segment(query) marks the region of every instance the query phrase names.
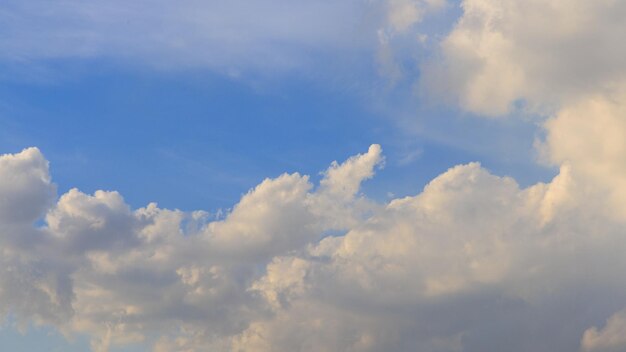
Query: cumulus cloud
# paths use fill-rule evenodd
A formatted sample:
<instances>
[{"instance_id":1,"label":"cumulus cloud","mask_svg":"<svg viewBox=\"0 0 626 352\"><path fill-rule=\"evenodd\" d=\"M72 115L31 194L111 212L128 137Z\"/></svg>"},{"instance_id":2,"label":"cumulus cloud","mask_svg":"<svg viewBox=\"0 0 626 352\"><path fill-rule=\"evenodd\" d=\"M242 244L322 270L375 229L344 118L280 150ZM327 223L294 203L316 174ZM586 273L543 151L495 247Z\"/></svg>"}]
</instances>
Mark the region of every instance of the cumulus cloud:
<instances>
[{"instance_id":1,"label":"cumulus cloud","mask_svg":"<svg viewBox=\"0 0 626 352\"><path fill-rule=\"evenodd\" d=\"M0 248L1 252L0 261L2 268L0 272L0 313L4 316L11 313L16 315L18 323L23 327L30 321L37 323L58 323L67 319L72 314L71 301L71 279L68 274L68 269L57 256L55 245L44 230L34 226L35 221L42 217L53 204L56 191L48 173L48 164L37 148L29 148L18 154L0 156Z\"/></svg>"},{"instance_id":2,"label":"cumulus cloud","mask_svg":"<svg viewBox=\"0 0 626 352\"><path fill-rule=\"evenodd\" d=\"M527 113L538 114L544 119L541 125L546 138L540 138L537 143L542 160L553 165L566 165L580 177L586 178L581 187L594 183L595 191L605 195L596 205L601 208L606 201L612 203L608 210L623 214L623 205L626 200L623 163L626 153L624 145L626 126L625 102L626 80L626 52L620 42L626 31L624 19L626 5L618 1L525 1L465 0L461 2L463 13L449 34L441 41L439 56L423 66L422 87L447 99L453 96L461 108L482 116L495 116L506 115L521 107Z\"/></svg>"},{"instance_id":3,"label":"cumulus cloud","mask_svg":"<svg viewBox=\"0 0 626 352\"><path fill-rule=\"evenodd\" d=\"M0 216L3 224L27 224L36 220L43 214L55 196L55 188L50 181L47 162L36 148L30 148L17 155L4 155L0 160L0 192L2 196L0 200Z\"/></svg>"},{"instance_id":4,"label":"cumulus cloud","mask_svg":"<svg viewBox=\"0 0 626 352\"><path fill-rule=\"evenodd\" d=\"M550 162L554 164L568 163L578 173L586 178L589 183L593 183L598 191L606 195L606 202L611 203L610 210L620 217L626 216L626 171L623 161L626 157L626 101L623 95L605 95L595 94L565 106L553 117L546 121L544 126L546 131L546 138L539 146L543 156Z\"/></svg>"},{"instance_id":5,"label":"cumulus cloud","mask_svg":"<svg viewBox=\"0 0 626 352\"><path fill-rule=\"evenodd\" d=\"M445 99L454 99L462 109L483 116L495 116L508 115L516 110L540 116L541 137L536 142L542 163L568 168L580 180L578 187L587 188L586 192L594 193L595 206L623 218L626 199L623 163L626 153L624 145L626 126L625 96L626 86L626 52L620 42L626 31L624 17L626 6L620 1L533 1L463 0L460 4L463 13L448 35L441 40L438 56L422 66L422 88Z\"/></svg>"},{"instance_id":6,"label":"cumulus cloud","mask_svg":"<svg viewBox=\"0 0 626 352\"><path fill-rule=\"evenodd\" d=\"M626 157L624 95L626 67L621 39L626 33L623 20L626 7L619 1L523 1L465 0L461 2L462 14L452 30L440 43L440 50L435 59L422 65L421 85L428 93L454 101L464 110L483 116L500 116L519 111L542 116L543 135L536 143L542 161L560 167L560 173L549 183L532 186L515 197L505 197L523 202L516 204L530 213L514 216L525 228L513 229L510 224L505 226L513 237L521 236L522 240L513 246L507 245L508 240L487 241L504 245L501 249L486 251L493 254L512 248L510 253L486 267L497 267L506 278L494 281L496 287L503 283L519 295L525 312L532 312L537 329L525 329L521 325L508 337L529 334L518 349L525 351L615 351L624 350L623 319L624 292L617 276L625 264L611 248L622 248L626 196L624 192L626 171L622 166ZM461 339L463 350L509 350L510 346L498 348L498 336L487 343L465 331ZM468 285L470 274L466 273L439 287L462 288ZM541 338L549 321L561 325L561 330ZM566 342L562 334L583 333L580 342ZM496 329L507 334L507 328L517 325L510 320ZM527 313L516 312L512 320L525 320ZM511 203L501 205L510 211L517 206ZM534 310L539 307L559 320ZM492 332L483 329L478 335L486 337ZM537 229L529 229L529 224L539 224ZM550 301L549 294L556 298L562 302ZM533 213L536 219L525 218Z\"/></svg>"},{"instance_id":7,"label":"cumulus cloud","mask_svg":"<svg viewBox=\"0 0 626 352\"><path fill-rule=\"evenodd\" d=\"M522 102L535 111L550 112L571 100L594 93L610 91L617 85L623 85L626 69L624 65L626 52L620 43L626 30L626 25L623 19L626 12L626 6L623 2L610 0L591 1L581 0L568 1L554 0L515 0L511 1L489 0L464 0L461 4L463 13L453 29L440 44L441 52L437 59L425 66L424 88L445 96L453 95L463 108L479 114L490 115L503 115L512 110L515 104Z\"/></svg>"},{"instance_id":8,"label":"cumulus cloud","mask_svg":"<svg viewBox=\"0 0 626 352\"><path fill-rule=\"evenodd\" d=\"M607 319L606 326L599 330L594 327L585 331L582 341L582 350L592 352L612 352L623 351L626 347L626 312L621 311Z\"/></svg>"},{"instance_id":9,"label":"cumulus cloud","mask_svg":"<svg viewBox=\"0 0 626 352\"><path fill-rule=\"evenodd\" d=\"M553 181L522 188L512 178L495 176L476 163L455 166L431 181L420 194L379 204L359 193L359 184L372 177L383 161L381 147L375 144L367 151L341 163L333 162L317 186L300 174L286 174L264 181L248 192L225 218L213 221L206 213L160 209L155 203L133 211L118 193L99 191L90 196L74 189L56 199L44 156L36 149L0 156L2 185L14 182L14 187L3 187L0 199L11 199L14 207L4 207L1 216L2 270L0 274L0 313L14 315L20 322L52 325L68 336L78 333L91 335L93 351L107 351L128 343L139 343L156 351L382 351L500 351L504 346L513 351L595 351L615 344L626 295L626 287L619 278L626 266L622 254L626 247L622 232L624 221L596 205L604 195L576 167L564 166ZM592 328L614 314L603 329Z\"/></svg>"}]
</instances>

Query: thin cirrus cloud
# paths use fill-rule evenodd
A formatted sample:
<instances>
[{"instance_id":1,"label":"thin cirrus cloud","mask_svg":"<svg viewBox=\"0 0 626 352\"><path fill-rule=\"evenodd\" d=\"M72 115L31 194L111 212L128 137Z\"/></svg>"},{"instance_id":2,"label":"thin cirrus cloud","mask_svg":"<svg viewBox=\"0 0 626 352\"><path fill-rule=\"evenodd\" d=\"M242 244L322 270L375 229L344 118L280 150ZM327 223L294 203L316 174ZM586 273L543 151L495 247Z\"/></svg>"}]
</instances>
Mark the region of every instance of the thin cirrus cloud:
<instances>
[{"instance_id":1,"label":"thin cirrus cloud","mask_svg":"<svg viewBox=\"0 0 626 352\"><path fill-rule=\"evenodd\" d=\"M38 0L27 2L9 0L4 4L0 16L3 25L0 31L0 62L31 66L70 59L95 59L127 66L163 70L205 69L235 77L248 73L264 74L297 70L304 72L329 70L328 64L346 61L351 67L357 62L366 66L377 57L381 75L394 79L402 73L394 53L394 38L414 34L412 30L427 14L446 8L446 0L302 1L273 0L269 1L205 1L189 0L173 2L163 1L110 1L106 2L69 0L56 2Z\"/></svg>"},{"instance_id":2,"label":"thin cirrus cloud","mask_svg":"<svg viewBox=\"0 0 626 352\"><path fill-rule=\"evenodd\" d=\"M361 17L358 12L364 8L358 1L335 2L331 1L308 2L304 1L182 1L178 2L154 1L125 2L71 1L60 2L36 1L29 2L9 1L0 15L3 23L2 59L20 61L72 58L108 58L121 61L128 60L153 66L198 66L219 69L245 67L288 67L301 64L306 57L301 52L323 48L338 49L353 39L355 23Z\"/></svg>"},{"instance_id":3,"label":"thin cirrus cloud","mask_svg":"<svg viewBox=\"0 0 626 352\"><path fill-rule=\"evenodd\" d=\"M441 95L442 87L467 111L488 116L508 114L522 100L527 111L544 115L544 137L536 142L543 161L560 167L552 181L521 188L513 178L496 176L477 163L456 165L435 178L417 195L377 203L360 192L360 185L384 165L382 149L378 144L342 163L332 163L317 186L305 175L294 173L267 179L245 194L223 219L212 219L208 213L163 209L154 204L133 210L117 192L99 191L90 195L74 189L58 197L43 154L35 148L0 156L0 265L0 313L14 315L19 324L37 323L53 326L66 335L88 334L94 351L105 351L134 342L157 351L462 351L605 352L626 350L626 338L625 229L626 139L623 55L619 40L626 32L620 19L625 7L616 1L529 1L464 0L462 18L441 42L438 62L424 63L422 85ZM420 16L398 17L397 31Z\"/></svg>"}]
</instances>

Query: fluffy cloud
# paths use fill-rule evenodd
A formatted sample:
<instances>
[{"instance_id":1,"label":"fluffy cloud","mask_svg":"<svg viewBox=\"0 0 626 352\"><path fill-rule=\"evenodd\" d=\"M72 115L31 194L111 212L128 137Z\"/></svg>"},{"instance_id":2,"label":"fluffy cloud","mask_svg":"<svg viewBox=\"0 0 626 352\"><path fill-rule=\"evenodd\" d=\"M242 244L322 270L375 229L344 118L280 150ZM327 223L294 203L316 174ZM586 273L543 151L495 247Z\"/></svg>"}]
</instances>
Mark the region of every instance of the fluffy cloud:
<instances>
[{"instance_id":1,"label":"fluffy cloud","mask_svg":"<svg viewBox=\"0 0 626 352\"><path fill-rule=\"evenodd\" d=\"M619 254L626 244L621 235L621 223L611 223L592 207L571 206L570 198L559 196L565 191L573 197L580 196L565 168L553 182L520 189L514 180L491 175L477 164L456 166L435 179L417 196L394 200L366 221L353 228L344 236L326 238L302 253L299 259L290 256L275 260L268 268L267 274L253 285L265 298L274 311L273 318L254 323L236 340L241 350L262 351L316 350L335 351L423 350L428 351L498 351L504 348L515 351L573 351L578 349L582 332L593 322L622 307L626 293L618 278L626 264Z\"/></svg>"},{"instance_id":2,"label":"fluffy cloud","mask_svg":"<svg viewBox=\"0 0 626 352\"><path fill-rule=\"evenodd\" d=\"M582 341L582 350L590 352L612 352L623 351L626 347L626 316L624 311L621 311L607 319L606 326L599 331L597 328L591 328L585 331Z\"/></svg>"},{"instance_id":3,"label":"fluffy cloud","mask_svg":"<svg viewBox=\"0 0 626 352\"><path fill-rule=\"evenodd\" d=\"M54 205L55 192L49 176L46 161L37 149L28 149L18 154L1 156L0 163L2 179L1 199L6 200L1 212L3 262L1 304L3 314L13 314L25 321L54 324L65 333L82 332L94 335L93 349L105 350L112 344L144 341L146 332L169 331L174 327L182 328L184 335L203 336L219 344L221 340L242 330L251 320L264 314L265 309L259 305L260 297L248 290L262 267L270 263L275 256L299 249L317 240L328 230L341 229L363 217L371 203L358 194L360 182L372 176L374 167L382 162L380 146L372 146L366 154L356 156L341 164L333 163L316 191L306 176L294 174L266 180L245 195L223 221L208 221L204 212L185 213L158 208L154 203L133 212L118 193L101 191L88 195L74 189L62 195ZM45 227L33 226L34 221L45 218ZM165 335L159 346L168 343Z\"/></svg>"},{"instance_id":4,"label":"fluffy cloud","mask_svg":"<svg viewBox=\"0 0 626 352\"><path fill-rule=\"evenodd\" d=\"M139 343L156 351L292 351L406 351L499 351L505 346L514 351L600 351L616 344L626 292L619 275L625 270L623 231L624 221L596 205L604 196L577 167L565 166L554 180L522 189L512 178L493 175L476 163L455 166L430 182L421 193L379 205L359 194L359 184L372 176L383 160L380 147L374 144L367 152L331 165L317 187L305 176L290 173L264 181L245 195L223 220L211 220L206 213L160 209L155 203L132 211L118 193L99 191L89 196L74 188L56 200L44 157L36 148L0 157L2 180L19 180L14 187L3 187L1 199L12 199L14 207L2 208L2 259L0 313L14 315L19 321L52 325L68 336L78 333L91 335L93 351L106 351L127 343ZM592 328L614 314L603 329ZM346 235L327 236L340 230ZM42 217L44 225L33 225Z\"/></svg>"},{"instance_id":5,"label":"fluffy cloud","mask_svg":"<svg viewBox=\"0 0 626 352\"><path fill-rule=\"evenodd\" d=\"M522 351L616 351L624 349L623 322L624 289L618 277L625 265L618 254L624 247L623 235L626 175L623 163L626 157L626 119L624 94L626 69L624 65L626 52L620 42L626 31L623 19L626 8L620 1L527 1L463 0L461 18L440 44L440 51L435 60L423 65L422 88L457 102L462 109L483 116L507 115L521 108L526 112L542 116L543 137L536 142L543 162L560 166L560 173L551 183L534 185L513 198L522 203L501 204L508 209L489 224L496 225L510 213L517 220L504 226L513 238L485 241L492 246L498 243L504 247L485 253L504 253L503 257L485 267L498 268L491 288L498 287L520 296L524 313L517 310L505 324L481 331L482 322L475 322L471 331L462 332L462 350L510 350L511 339L505 349L493 331L499 331L510 339L526 334L527 338L517 344ZM441 286L458 290L469 286L470 271ZM531 319L536 328L528 329L515 323ZM560 324L559 332L546 333L547 324ZM563 336L581 334L579 344ZM516 208L531 211L525 215L510 212ZM520 236L521 241L512 246L510 240ZM490 336L494 339L486 343L476 336L484 338ZM448 274L440 273L436 278L445 279ZM518 331L508 332L507 327L516 327ZM523 228L513 228L512 224L523 224ZM457 260L463 257L458 253L451 257Z\"/></svg>"},{"instance_id":6,"label":"fluffy cloud","mask_svg":"<svg viewBox=\"0 0 626 352\"><path fill-rule=\"evenodd\" d=\"M592 95L576 102L563 107L557 114L545 123L546 135L545 141L540 145L543 156L550 162L556 164L568 163L576 172L587 179L587 183L592 183L597 191L605 195L604 202L611 205L608 210L614 212L615 216L626 217L626 168L623 162L626 158L626 101L623 94L617 95Z\"/></svg>"},{"instance_id":7,"label":"fluffy cloud","mask_svg":"<svg viewBox=\"0 0 626 352\"><path fill-rule=\"evenodd\" d=\"M58 257L61 253L55 253L56 246L45 231L34 226L34 222L42 216L53 204L56 192L48 173L48 164L37 148L28 148L17 155L0 155L0 264L2 268L0 272L0 313L4 316L10 313L15 314L20 325L24 326L30 321L37 323L58 323L67 319L72 314L71 301L71 280L66 267Z\"/></svg>"},{"instance_id":8,"label":"fluffy cloud","mask_svg":"<svg viewBox=\"0 0 626 352\"><path fill-rule=\"evenodd\" d=\"M50 204L55 196L55 187L51 184L48 172L48 163L36 148L30 148L17 155L5 155L0 158L0 192L1 196L0 201L0 219L3 224L27 224L39 218Z\"/></svg>"},{"instance_id":9,"label":"fluffy cloud","mask_svg":"<svg viewBox=\"0 0 626 352\"><path fill-rule=\"evenodd\" d=\"M511 1L491 0L463 0L462 4L463 14L452 31L441 43L441 55L437 61L426 65L424 82L427 89L436 91L447 96L452 93L463 108L479 114L492 115L507 114L517 102L524 101L531 109L544 112L559 108L562 104L588 94L609 91L624 82L626 69L626 51L621 43L626 27L623 17L626 12L626 6L623 2L611 0L590 1L582 0L565 1L559 0L515 0Z\"/></svg>"},{"instance_id":10,"label":"fluffy cloud","mask_svg":"<svg viewBox=\"0 0 626 352\"><path fill-rule=\"evenodd\" d=\"M611 203L607 210L617 216L624 216L626 173L622 161L626 156L626 117L625 102L626 80L625 51L619 43L626 30L622 16L626 11L624 4L617 1L526 1L464 0L461 4L463 13L451 32L441 41L438 60L425 64L422 83L425 88L457 98L461 107L476 114L489 116L506 115L522 104L528 112L541 115L545 119L542 124L544 135L537 143L543 161L556 166L564 165L580 178L586 179L579 186L595 193L596 207L606 207L604 203Z\"/></svg>"}]
</instances>

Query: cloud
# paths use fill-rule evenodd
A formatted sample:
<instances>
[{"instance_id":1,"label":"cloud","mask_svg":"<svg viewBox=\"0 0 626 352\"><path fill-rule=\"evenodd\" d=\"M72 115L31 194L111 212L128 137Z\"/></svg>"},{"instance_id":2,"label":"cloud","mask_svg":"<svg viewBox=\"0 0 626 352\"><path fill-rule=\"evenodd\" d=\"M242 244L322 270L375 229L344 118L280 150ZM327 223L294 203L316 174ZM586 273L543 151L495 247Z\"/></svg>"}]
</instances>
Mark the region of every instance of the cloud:
<instances>
[{"instance_id":1,"label":"cloud","mask_svg":"<svg viewBox=\"0 0 626 352\"><path fill-rule=\"evenodd\" d=\"M425 18L445 8L448 2L444 0L390 0L382 2L386 5L382 11L385 15L377 30L378 46L376 56L379 74L386 79L393 85L406 78L403 62L413 58L423 48L419 46L416 52L415 47L415 38L424 45L428 37L417 27Z\"/></svg>"},{"instance_id":2,"label":"cloud","mask_svg":"<svg viewBox=\"0 0 626 352\"><path fill-rule=\"evenodd\" d=\"M251 287L264 297L275 314L269 319L254 322L235 341L240 350L262 351L319 350L376 351L380 350L471 351L499 351L505 346L516 351L577 351L585 324L622 306L625 291L622 284L614 285L625 263L617 253L624 247L619 223L609 222L605 216L578 204L572 209L568 199L557 195L567 191L573 198L580 195L569 179L567 167L553 182L521 189L513 179L494 176L475 163L455 167L436 178L417 196L393 200L370 218L349 230L345 236L325 238L296 257L291 255L275 259L268 267L267 273ZM608 304L604 299L609 296L616 300ZM547 206L552 217L545 220ZM578 307L595 307L581 311Z\"/></svg>"},{"instance_id":3,"label":"cloud","mask_svg":"<svg viewBox=\"0 0 626 352\"><path fill-rule=\"evenodd\" d=\"M519 295L520 301L504 299L502 310L514 309L506 323L496 319L500 325L485 329L482 321L474 322L471 329L461 332L461 350L510 350L511 340L504 345L497 337L505 335L520 340L516 345L521 351L622 351L624 289L621 284L611 284L625 264L611 248L623 248L621 229L626 218L624 211L626 172L623 167L626 114L624 110L625 72L623 47L619 44L626 31L622 20L626 7L618 1L513 1L465 0L460 3L463 13L451 32L441 41L438 56L422 66L421 88L429 94L457 103L463 110L484 116L501 116L519 112L541 116L544 136L536 142L542 161L560 167L560 172L549 184L537 184L508 199L516 199L522 203L502 203L508 214L515 208L531 212L524 214L512 213L514 221L505 226L512 237L480 242L505 245L484 253L510 252L485 267L502 270L490 287ZM471 286L470 272L445 280L448 275L440 272L437 287L454 292ZM546 324L561 324L560 332L546 333ZM529 329L517 323L530 318L537 328ZM579 342L562 336L584 332ZM524 239L513 246L506 245L514 236ZM516 223L524 224L524 229L510 227ZM499 214L496 219L505 219L511 215ZM463 254L457 253L451 257L457 261ZM550 301L549 294L562 302ZM537 224L539 228L529 229L530 224ZM457 200L451 208L464 203ZM437 253L447 253L438 247ZM516 304L525 307L517 311ZM584 312L572 313L583 308Z\"/></svg>"},{"instance_id":4,"label":"cloud","mask_svg":"<svg viewBox=\"0 0 626 352\"><path fill-rule=\"evenodd\" d=\"M366 154L356 156L341 164L333 163L316 192L306 176L294 174L266 180L243 197L224 220L208 222L204 212L183 213L175 210L160 209L154 204L132 211L117 192L96 191L92 196L73 189L54 202L55 195L45 159L37 149L31 148L17 154L1 156L0 162L3 188L0 198L12 202L2 208L2 242L4 270L0 278L4 283L0 296L3 315L14 314L21 320L55 325L66 334L81 332L93 335L93 350L107 350L107 346L145 340L146 333L171 331L178 326L187 333L212 336L214 341L239 331L254 318L264 314L258 297L247 290L258 270L270 262L274 256L296 250L316 241L328 230L344 227L362 217L369 203L357 194L360 182L372 176L374 168L382 159L380 146L372 146ZM32 225L42 217L45 222L43 227Z\"/></svg>"},{"instance_id":5,"label":"cloud","mask_svg":"<svg viewBox=\"0 0 626 352\"><path fill-rule=\"evenodd\" d=\"M522 188L512 178L495 176L476 163L455 166L431 181L420 194L377 204L359 193L359 184L372 177L383 160L381 146L374 145L367 151L341 163L333 162L317 186L300 174L286 174L264 181L247 193L225 218L211 221L207 213L160 209L155 203L133 211L118 193L99 191L90 196L74 189L56 199L44 157L36 148L0 157L0 174L3 180L20 180L21 186L3 187L0 199L13 199L16 206L3 208L0 237L2 248L0 313L14 315L24 326L29 322L54 326L68 337L78 333L91 335L93 351L106 351L127 343L138 343L157 351L292 351L385 351L499 351L503 345L514 351L570 351L603 347L619 327L619 318L611 318L603 330L590 329L625 307L626 289L619 277L626 265L622 255L626 245L622 237L623 219L597 206L606 196L578 167L565 165L553 181Z\"/></svg>"},{"instance_id":6,"label":"cloud","mask_svg":"<svg viewBox=\"0 0 626 352\"><path fill-rule=\"evenodd\" d=\"M67 59L104 59L128 65L170 70L174 69L203 68L235 76L250 71L263 73L314 67L319 58L328 56L343 57L347 53L358 55L376 50L377 42L376 32L382 25L404 31L420 20L425 8L437 6L440 1L390 1L384 0L366 1L354 0L340 1L288 1L282 0L260 1L205 1L187 0L174 3L166 1L138 1L131 3L117 0L106 2L68 0L54 3L38 0L27 3L11 0L2 4L0 19L4 24L0 34L4 38L0 43L0 61L24 64Z\"/></svg>"},{"instance_id":7,"label":"cloud","mask_svg":"<svg viewBox=\"0 0 626 352\"><path fill-rule=\"evenodd\" d=\"M583 351L596 352L615 352L624 350L626 347L626 340L625 336L626 328L626 319L624 310L615 314L608 319L605 327L600 330L594 327L587 330L585 332L581 343Z\"/></svg>"},{"instance_id":8,"label":"cloud","mask_svg":"<svg viewBox=\"0 0 626 352\"><path fill-rule=\"evenodd\" d=\"M17 155L3 155L0 159L0 195L0 215L3 224L11 223L26 224L33 222L43 214L55 196L55 187L51 184L48 172L48 164L37 148L30 148Z\"/></svg>"},{"instance_id":9,"label":"cloud","mask_svg":"<svg viewBox=\"0 0 626 352\"><path fill-rule=\"evenodd\" d=\"M29 321L39 324L51 324L63 322L72 314L71 301L71 279L62 260L58 260L55 245L43 230L34 226L35 221L42 217L53 204L57 192L48 174L48 164L37 148L29 148L18 154L0 156L0 247L2 255L0 257L0 314L6 317L8 313L15 314L18 323L23 329Z\"/></svg>"},{"instance_id":10,"label":"cloud","mask_svg":"<svg viewBox=\"0 0 626 352\"><path fill-rule=\"evenodd\" d=\"M4 77L39 81L57 78L52 70L59 63L79 63L91 60L133 69L165 71L206 70L238 79L253 77L257 79L284 73L301 73L311 77L358 79L376 79L370 71L372 60L376 60L379 74L393 83L405 77L405 62L416 53L414 48L409 48L417 36L423 41L428 37L415 28L423 19L446 7L447 0L374 0L318 1L254 0L210 1L186 0L177 2L140 0L132 3L116 0L106 2L67 0L52 3L44 0L25 2L10 0L3 3L0 13L0 21L4 24L0 30L0 62L7 70Z\"/></svg>"},{"instance_id":11,"label":"cloud","mask_svg":"<svg viewBox=\"0 0 626 352\"><path fill-rule=\"evenodd\" d=\"M34 1L28 4L18 1L4 2L1 17L4 24L2 31L1 59L20 62L38 60L73 58L108 58L157 67L204 67L221 70L292 68L306 63L307 58L303 51L339 50L351 44L355 38L353 31L365 6L359 1L336 2L332 1L226 1L208 2L189 0L173 3L165 1L142 1L130 3L123 1L102 2L69 0L60 2Z\"/></svg>"},{"instance_id":12,"label":"cloud","mask_svg":"<svg viewBox=\"0 0 626 352\"><path fill-rule=\"evenodd\" d=\"M423 82L424 89L446 99L451 95L464 109L483 115L504 115L513 110L516 104L523 102L532 110L549 114L564 104L589 94L602 93L623 85L625 77L626 50L620 44L626 29L623 17L626 12L626 5L622 2L610 0L593 1L525 0L502 1L496 0L464 0L461 4L463 13L453 29L440 45L440 56L423 67L425 77Z\"/></svg>"}]
</instances>

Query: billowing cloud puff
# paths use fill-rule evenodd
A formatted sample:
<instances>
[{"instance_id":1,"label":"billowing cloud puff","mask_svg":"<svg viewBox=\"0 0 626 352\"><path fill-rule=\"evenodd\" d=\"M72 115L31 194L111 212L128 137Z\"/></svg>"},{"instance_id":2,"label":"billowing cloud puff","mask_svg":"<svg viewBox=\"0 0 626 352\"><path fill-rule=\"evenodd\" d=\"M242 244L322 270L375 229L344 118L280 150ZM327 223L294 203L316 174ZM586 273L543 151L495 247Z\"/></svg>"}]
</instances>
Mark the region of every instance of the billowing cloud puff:
<instances>
[{"instance_id":1,"label":"billowing cloud puff","mask_svg":"<svg viewBox=\"0 0 626 352\"><path fill-rule=\"evenodd\" d=\"M363 223L353 228L344 236L326 238L296 257L289 256L274 260L268 267L267 274L252 286L260 292L275 312L271 319L255 322L235 341L241 350L262 351L316 350L331 351L378 351L382 350L469 351L577 351L583 331L591 324L624 305L625 287L617 282L626 263L619 254L626 245L620 229L623 223L607 224L607 219L590 208L570 207L570 198L558 195L564 192L577 196L566 167L553 182L520 189L513 179L493 176L477 164L456 166L435 179L417 196L394 200Z\"/></svg>"},{"instance_id":2,"label":"billowing cloud puff","mask_svg":"<svg viewBox=\"0 0 626 352\"><path fill-rule=\"evenodd\" d=\"M71 305L72 294L71 287L71 279L68 274L67 269L59 259L64 254L55 252L55 243L44 230L34 226L35 221L42 217L53 204L56 193L55 187L51 182L48 172L48 164L37 148L29 148L18 154L0 156L0 267L0 313L4 316L10 313L15 314L20 325L25 326L30 319L36 323L59 323L68 319L72 312Z\"/></svg>"},{"instance_id":3,"label":"billowing cloud puff","mask_svg":"<svg viewBox=\"0 0 626 352\"><path fill-rule=\"evenodd\" d=\"M626 320L624 311L621 311L607 319L606 326L599 331L597 328L591 328L585 331L582 341L582 350L586 352L612 352L623 351L626 347Z\"/></svg>"},{"instance_id":4,"label":"billowing cloud puff","mask_svg":"<svg viewBox=\"0 0 626 352\"><path fill-rule=\"evenodd\" d=\"M626 49L620 44L626 30L626 24L623 20L626 10L626 4L620 1L554 0L463 0L462 5L463 13L452 31L441 43L441 54L437 61L425 66L425 88L447 95L452 93L463 108L479 114L490 115L504 115L518 102L523 102L533 110L545 112L558 108L567 101L592 93L610 91L617 85L623 85L626 69Z\"/></svg>"},{"instance_id":5,"label":"billowing cloud puff","mask_svg":"<svg viewBox=\"0 0 626 352\"><path fill-rule=\"evenodd\" d=\"M207 213L160 209L155 203L133 211L118 193L99 191L89 196L74 188L56 200L45 160L37 148L0 157L0 172L3 182L16 182L13 187L2 187L1 199L11 199L14 207L2 207L0 313L14 315L18 321L52 325L68 336L78 333L91 336L93 351L107 351L128 343L139 343L156 351L408 351L499 351L503 348L514 351L604 351L623 343L618 337L623 325L620 311L626 307L626 288L619 276L626 268L623 220L597 205L605 196L578 166L565 165L553 181L522 188L512 178L495 176L476 163L455 166L430 182L420 194L379 204L358 193L360 183L371 177L383 160L380 146L374 145L365 153L331 165L317 187L300 174L287 174L264 181L245 195L222 220L211 220Z\"/></svg>"},{"instance_id":6,"label":"billowing cloud puff","mask_svg":"<svg viewBox=\"0 0 626 352\"><path fill-rule=\"evenodd\" d=\"M626 100L623 94L613 95L601 95L597 94L581 99L576 102L565 106L553 117L545 123L546 139L540 146L544 157L550 162L556 164L568 163L577 173L586 178L588 183L592 183L598 191L606 195L602 202L611 203L610 210L614 212L615 216L626 217L626 166L624 162L626 158Z\"/></svg>"},{"instance_id":7,"label":"billowing cloud puff","mask_svg":"<svg viewBox=\"0 0 626 352\"><path fill-rule=\"evenodd\" d=\"M37 148L30 148L17 155L3 155L0 159L0 195L0 213L2 224L29 224L40 218L55 196L55 187L51 184L48 172L48 164Z\"/></svg>"}]
</instances>

